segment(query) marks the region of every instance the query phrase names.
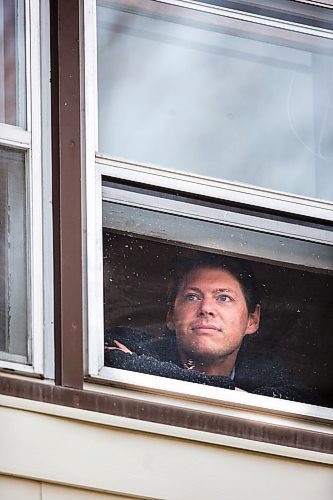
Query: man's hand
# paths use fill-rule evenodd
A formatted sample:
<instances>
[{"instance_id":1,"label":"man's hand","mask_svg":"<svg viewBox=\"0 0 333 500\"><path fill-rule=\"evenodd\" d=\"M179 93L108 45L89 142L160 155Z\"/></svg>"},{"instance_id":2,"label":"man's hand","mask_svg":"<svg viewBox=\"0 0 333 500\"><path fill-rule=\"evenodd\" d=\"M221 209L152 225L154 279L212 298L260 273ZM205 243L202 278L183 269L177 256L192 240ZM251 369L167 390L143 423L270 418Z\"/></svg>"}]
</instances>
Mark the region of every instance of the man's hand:
<instances>
[{"instance_id":1,"label":"man's hand","mask_svg":"<svg viewBox=\"0 0 333 500\"><path fill-rule=\"evenodd\" d=\"M105 350L119 350L129 354L132 354L132 351L131 351L124 345L120 342L116 340L113 340L114 344L116 344L117 347L113 347L107 346L106 345Z\"/></svg>"}]
</instances>

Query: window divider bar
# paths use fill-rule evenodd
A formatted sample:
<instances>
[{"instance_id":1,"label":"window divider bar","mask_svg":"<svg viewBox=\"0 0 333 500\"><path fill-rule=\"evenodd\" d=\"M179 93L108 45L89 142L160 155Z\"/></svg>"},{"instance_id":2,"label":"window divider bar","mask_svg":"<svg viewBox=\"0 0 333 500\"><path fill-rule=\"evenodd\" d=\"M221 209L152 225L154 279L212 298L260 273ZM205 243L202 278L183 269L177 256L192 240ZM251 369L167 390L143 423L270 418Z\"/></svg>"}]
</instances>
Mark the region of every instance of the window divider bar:
<instances>
[{"instance_id":1,"label":"window divider bar","mask_svg":"<svg viewBox=\"0 0 333 500\"><path fill-rule=\"evenodd\" d=\"M68 2L56 0L50 3L51 49L51 78L52 134L53 198L54 252L55 352L55 374L56 384L78 389L83 387L83 350L82 259L81 198L81 165L80 76L80 0Z\"/></svg>"}]
</instances>

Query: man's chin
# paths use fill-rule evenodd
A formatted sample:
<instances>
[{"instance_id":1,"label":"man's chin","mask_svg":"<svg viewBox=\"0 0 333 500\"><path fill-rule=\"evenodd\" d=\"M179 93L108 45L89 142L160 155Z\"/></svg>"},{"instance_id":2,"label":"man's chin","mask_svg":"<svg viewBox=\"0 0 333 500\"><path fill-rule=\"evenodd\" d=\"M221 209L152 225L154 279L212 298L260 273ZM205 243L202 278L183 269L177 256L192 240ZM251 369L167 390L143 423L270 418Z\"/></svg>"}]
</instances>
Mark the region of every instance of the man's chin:
<instances>
[{"instance_id":1,"label":"man's chin","mask_svg":"<svg viewBox=\"0 0 333 500\"><path fill-rule=\"evenodd\" d=\"M199 345L201 346L194 346L189 349L185 350L187 357L203 364L214 361L219 360L226 357L231 353L227 350L219 349L213 346L205 345L206 346Z\"/></svg>"}]
</instances>

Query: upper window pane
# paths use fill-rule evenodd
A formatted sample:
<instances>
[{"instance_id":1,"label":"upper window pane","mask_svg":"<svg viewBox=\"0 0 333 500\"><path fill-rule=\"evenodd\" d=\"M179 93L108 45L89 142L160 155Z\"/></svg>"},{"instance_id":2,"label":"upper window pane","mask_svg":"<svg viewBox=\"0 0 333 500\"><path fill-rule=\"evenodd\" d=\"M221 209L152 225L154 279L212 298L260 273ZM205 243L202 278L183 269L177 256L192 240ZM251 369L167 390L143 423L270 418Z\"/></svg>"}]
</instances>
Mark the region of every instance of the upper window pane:
<instances>
[{"instance_id":1,"label":"upper window pane","mask_svg":"<svg viewBox=\"0 0 333 500\"><path fill-rule=\"evenodd\" d=\"M98 41L99 152L133 161L153 164L177 170L325 200L333 200L333 170L331 166L333 158L332 44L330 40L262 25L149 1L135 2L130 0L121 3L100 1L97 9Z\"/></svg>"},{"instance_id":2,"label":"upper window pane","mask_svg":"<svg viewBox=\"0 0 333 500\"><path fill-rule=\"evenodd\" d=\"M0 122L21 127L26 127L26 99L25 68L25 37L24 14L24 0L0 0Z\"/></svg>"}]
</instances>

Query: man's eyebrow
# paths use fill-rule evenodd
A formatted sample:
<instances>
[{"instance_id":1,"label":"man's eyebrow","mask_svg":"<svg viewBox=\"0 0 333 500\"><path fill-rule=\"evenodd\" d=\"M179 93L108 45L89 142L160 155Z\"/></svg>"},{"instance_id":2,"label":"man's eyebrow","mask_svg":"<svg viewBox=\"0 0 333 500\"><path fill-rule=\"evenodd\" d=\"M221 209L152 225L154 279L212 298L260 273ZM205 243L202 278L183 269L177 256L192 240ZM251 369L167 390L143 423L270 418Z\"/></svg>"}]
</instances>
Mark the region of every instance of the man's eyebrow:
<instances>
[{"instance_id":1,"label":"man's eyebrow","mask_svg":"<svg viewBox=\"0 0 333 500\"><path fill-rule=\"evenodd\" d=\"M187 286L182 290L186 291L190 291L188 290L199 292L203 291L198 287L188 286Z\"/></svg>"},{"instance_id":2,"label":"man's eyebrow","mask_svg":"<svg viewBox=\"0 0 333 500\"><path fill-rule=\"evenodd\" d=\"M235 290L231 288L218 288L213 290L213 293L222 293L220 292L236 293L236 290ZM191 286L187 286L189 287L184 287L184 291L193 291L202 293L202 289L198 288L200 287Z\"/></svg>"}]
</instances>

